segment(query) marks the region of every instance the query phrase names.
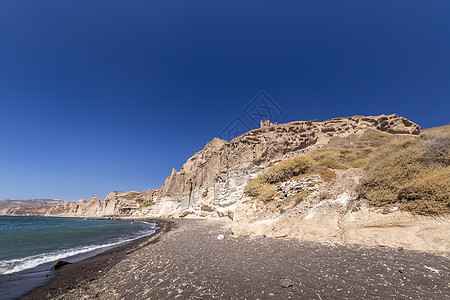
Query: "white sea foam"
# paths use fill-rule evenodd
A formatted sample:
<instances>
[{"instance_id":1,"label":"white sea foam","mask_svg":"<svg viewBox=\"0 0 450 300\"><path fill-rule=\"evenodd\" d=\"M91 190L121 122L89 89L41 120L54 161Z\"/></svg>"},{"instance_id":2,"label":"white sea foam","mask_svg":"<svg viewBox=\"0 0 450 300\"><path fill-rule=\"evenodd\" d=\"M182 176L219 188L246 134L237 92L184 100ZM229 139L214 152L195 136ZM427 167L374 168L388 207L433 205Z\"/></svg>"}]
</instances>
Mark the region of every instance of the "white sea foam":
<instances>
[{"instance_id":1,"label":"white sea foam","mask_svg":"<svg viewBox=\"0 0 450 300\"><path fill-rule=\"evenodd\" d=\"M109 247L123 243L132 241L142 237L150 235L154 233L157 228L156 228L149 231L144 234L131 238L105 244L84 246L70 249L60 250L52 252L39 254L23 258L0 261L0 275L13 273L28 269L30 269L42 264L55 261L72 256L79 254L85 253L99 249Z\"/></svg>"}]
</instances>

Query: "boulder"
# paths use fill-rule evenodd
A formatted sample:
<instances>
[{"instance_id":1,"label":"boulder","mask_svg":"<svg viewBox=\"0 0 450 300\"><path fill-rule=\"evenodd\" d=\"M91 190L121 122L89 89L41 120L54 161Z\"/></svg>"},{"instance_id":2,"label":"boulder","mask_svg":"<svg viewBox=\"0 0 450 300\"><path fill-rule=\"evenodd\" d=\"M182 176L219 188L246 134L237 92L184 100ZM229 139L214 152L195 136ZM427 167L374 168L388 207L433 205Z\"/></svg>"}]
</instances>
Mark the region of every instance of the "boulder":
<instances>
[{"instance_id":1,"label":"boulder","mask_svg":"<svg viewBox=\"0 0 450 300\"><path fill-rule=\"evenodd\" d=\"M56 270L66 265L71 264L72 264L72 263L60 260L58 260L58 261L54 263L51 269Z\"/></svg>"}]
</instances>

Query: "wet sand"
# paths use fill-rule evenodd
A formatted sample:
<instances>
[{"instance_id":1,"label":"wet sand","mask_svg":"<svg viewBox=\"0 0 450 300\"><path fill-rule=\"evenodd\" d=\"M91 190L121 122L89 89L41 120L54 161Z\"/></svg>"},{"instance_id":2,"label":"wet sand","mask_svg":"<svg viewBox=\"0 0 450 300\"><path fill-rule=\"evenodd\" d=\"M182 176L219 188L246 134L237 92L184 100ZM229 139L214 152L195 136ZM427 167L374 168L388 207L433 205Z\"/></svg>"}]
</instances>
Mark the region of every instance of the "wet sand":
<instances>
[{"instance_id":1,"label":"wet sand","mask_svg":"<svg viewBox=\"0 0 450 300\"><path fill-rule=\"evenodd\" d=\"M446 299L450 298L450 264L448 258L419 252L394 249L380 246L337 245L315 242L303 242L293 239L277 239L261 237L236 237L232 235L227 224L219 220L158 220L153 220L161 226L160 230L150 237L108 251L78 263L61 267L55 280L27 295L22 299L306 299ZM284 279L292 280L292 286L285 288L279 284ZM216 239L219 234L226 236L223 240Z\"/></svg>"}]
</instances>

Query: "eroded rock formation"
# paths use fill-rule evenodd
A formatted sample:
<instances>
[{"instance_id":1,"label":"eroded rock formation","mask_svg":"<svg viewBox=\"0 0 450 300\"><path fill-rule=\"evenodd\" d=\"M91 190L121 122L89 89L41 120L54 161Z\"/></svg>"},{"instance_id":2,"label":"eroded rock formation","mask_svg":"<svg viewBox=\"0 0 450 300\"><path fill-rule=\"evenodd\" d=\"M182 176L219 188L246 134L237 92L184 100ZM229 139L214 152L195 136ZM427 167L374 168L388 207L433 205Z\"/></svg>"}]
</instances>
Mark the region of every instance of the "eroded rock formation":
<instances>
[{"instance_id":1,"label":"eroded rock formation","mask_svg":"<svg viewBox=\"0 0 450 300\"><path fill-rule=\"evenodd\" d=\"M116 215L132 212L139 209L139 204L136 200L140 199L149 201L153 201L158 196L159 190L149 190L144 192L138 191L123 192L121 191L113 191L103 199L100 199L94 195L90 200L83 199L71 202L62 201L55 205L42 207L36 209L31 213L34 214L56 216L73 216L92 217Z\"/></svg>"},{"instance_id":2,"label":"eroded rock formation","mask_svg":"<svg viewBox=\"0 0 450 300\"><path fill-rule=\"evenodd\" d=\"M322 122L314 121L300 121L283 124L273 124L268 121L261 121L261 128L250 131L241 136L237 137L230 142L216 138L206 144L204 148L188 159L179 172L173 169L171 175L167 177L161 190L161 194L152 212L156 215L169 216L181 216L191 213L206 215L232 216L237 202L242 196L244 188L248 181L268 167L280 161L297 155L304 154L327 143L330 138L336 136L344 137L354 134L359 134L369 128L396 134L420 134L420 126L402 117L393 114L367 117L359 116L332 119Z\"/></svg>"},{"instance_id":3,"label":"eroded rock formation","mask_svg":"<svg viewBox=\"0 0 450 300\"><path fill-rule=\"evenodd\" d=\"M173 169L161 189L141 192L136 191L126 192L112 192L103 199L93 197L89 200L80 200L72 202L62 202L55 205L33 209L34 213L45 215L74 216L92 216L121 214L123 208L130 208L136 214L149 214L159 216L183 216L191 213L207 216L233 216L237 202L242 197L244 188L249 180L272 165L288 158L302 154L328 143L329 139L336 136L345 137L354 134L359 134L370 128L397 134L420 134L420 126L402 117L393 114L376 116L357 116L331 119L320 123L316 120L308 121L299 121L283 124L274 124L267 120L261 121L261 128L250 131L236 138L229 142L216 138L206 144L204 148L188 159L179 172ZM154 200L155 204L143 210L138 210L139 206L138 199L145 200Z\"/></svg>"},{"instance_id":4,"label":"eroded rock formation","mask_svg":"<svg viewBox=\"0 0 450 300\"><path fill-rule=\"evenodd\" d=\"M266 204L245 196L239 200L231 227L233 234L237 236L248 236L263 235L267 237L292 237L307 241L318 241L336 243L372 245L382 245L396 248L398 247L447 255L450 250L450 216L418 216L400 210L398 206L376 208L368 205L366 201L359 199L356 190L359 181L363 175L363 170L350 168L346 170L336 170L336 179L331 182L326 182L316 175L306 176L297 182L304 183L303 188L308 187L310 194L298 203L294 201L285 202L277 199ZM290 181L280 183L280 186L303 186ZM289 189L293 195L296 192Z\"/></svg>"},{"instance_id":5,"label":"eroded rock formation","mask_svg":"<svg viewBox=\"0 0 450 300\"><path fill-rule=\"evenodd\" d=\"M352 168L345 170L336 170L336 180L325 182L319 175L310 174L299 179L293 179L276 185L280 195L268 203L244 196L243 191L248 182L269 167L281 161L339 141L351 143L353 139L370 129L396 134L417 135L421 132L418 125L394 114L368 117L360 116L332 119L322 122L316 120L291 122L286 124L274 124L267 120L261 122L261 128L249 131L229 142L216 138L207 143L205 147L188 159L178 173L174 168L160 189L143 192L112 192L102 200L95 197L88 201L84 200L60 203L40 210L48 215L81 216L116 215L129 208L133 215L151 215L161 217L179 217L191 214L215 217L229 217L233 233L237 235L261 235L276 237L290 236L305 240L376 245L385 245L438 253L447 253L450 248L448 216L436 218L414 216L395 207L374 208L357 198L356 187L363 174L362 168ZM308 191L307 196L298 201L283 201L287 197L296 197L302 191ZM145 208L138 206L147 202Z\"/></svg>"}]
</instances>

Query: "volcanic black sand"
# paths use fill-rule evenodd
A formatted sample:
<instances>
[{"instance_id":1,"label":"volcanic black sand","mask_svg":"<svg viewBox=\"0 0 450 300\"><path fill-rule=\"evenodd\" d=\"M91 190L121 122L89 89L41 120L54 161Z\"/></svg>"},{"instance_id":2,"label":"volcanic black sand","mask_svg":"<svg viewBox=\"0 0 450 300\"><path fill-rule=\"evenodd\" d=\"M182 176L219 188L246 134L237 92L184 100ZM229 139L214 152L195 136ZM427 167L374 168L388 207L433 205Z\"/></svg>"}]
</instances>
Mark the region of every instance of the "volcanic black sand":
<instances>
[{"instance_id":1,"label":"volcanic black sand","mask_svg":"<svg viewBox=\"0 0 450 300\"><path fill-rule=\"evenodd\" d=\"M186 219L182 220L154 220L162 227L156 234L128 245L116 248L92 258L61 268L55 280L27 295L23 299L234 299L374 299L450 299L449 261L446 257L417 252L381 247L333 245L315 242L303 242L293 239L277 239L261 237L234 237L226 224L220 221ZM292 280L292 286L285 288L279 284L284 279ZM217 240L218 234L224 234L224 240Z\"/></svg>"}]
</instances>

